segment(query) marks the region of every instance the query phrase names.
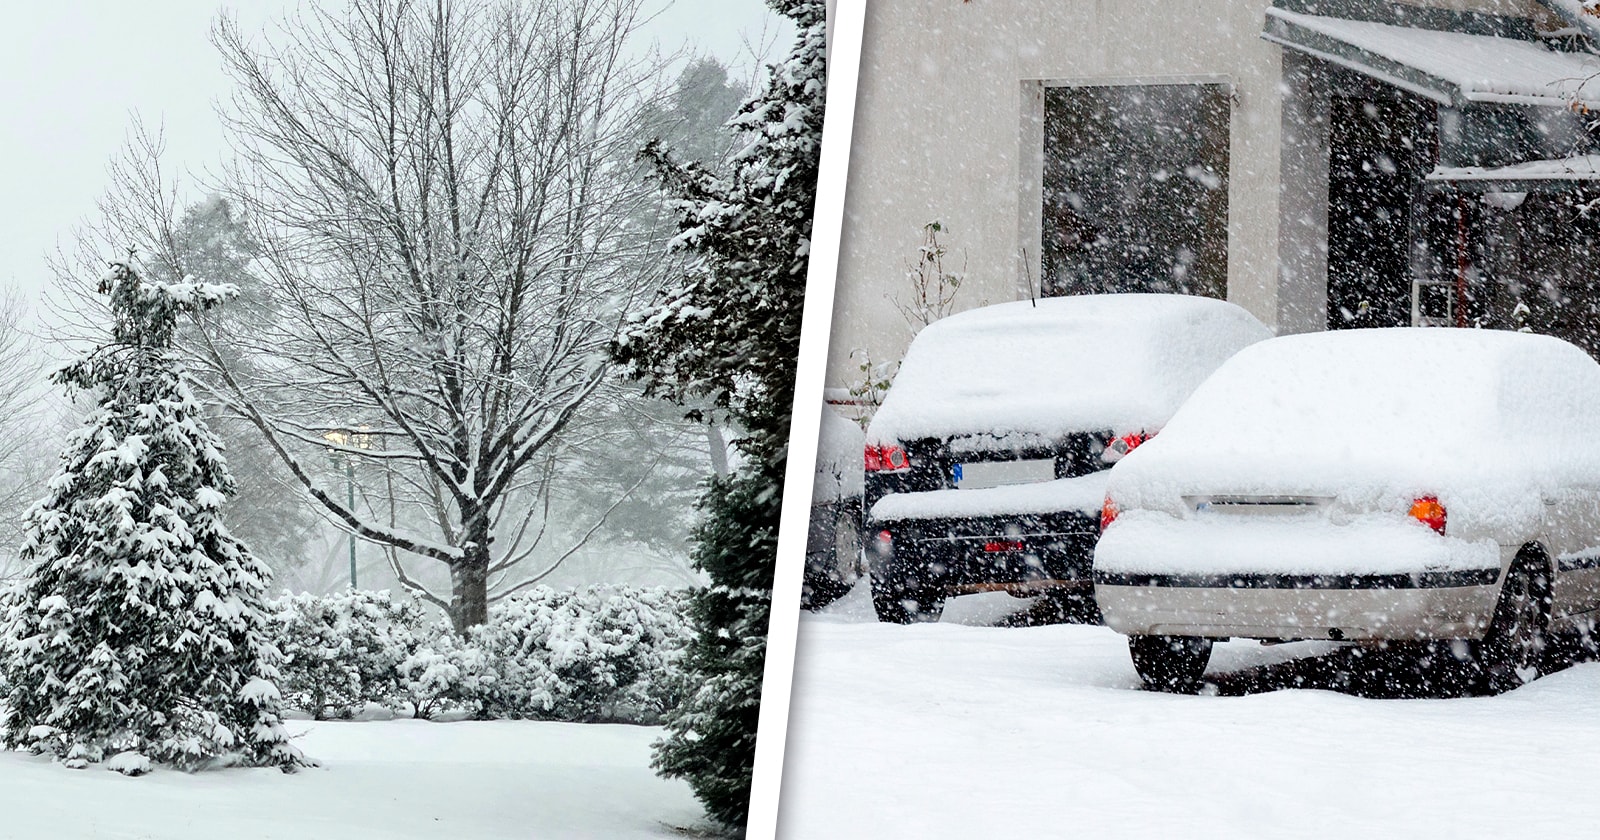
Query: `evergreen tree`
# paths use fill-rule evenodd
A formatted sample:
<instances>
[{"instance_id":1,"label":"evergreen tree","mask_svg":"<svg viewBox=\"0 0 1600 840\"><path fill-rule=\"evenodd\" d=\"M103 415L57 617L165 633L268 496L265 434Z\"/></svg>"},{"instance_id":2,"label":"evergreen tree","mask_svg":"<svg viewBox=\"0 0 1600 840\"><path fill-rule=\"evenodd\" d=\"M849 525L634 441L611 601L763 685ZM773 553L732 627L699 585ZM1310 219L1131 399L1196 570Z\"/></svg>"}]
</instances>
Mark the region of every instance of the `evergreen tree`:
<instances>
[{"instance_id":1,"label":"evergreen tree","mask_svg":"<svg viewBox=\"0 0 1600 840\"><path fill-rule=\"evenodd\" d=\"M219 510L234 487L217 437L209 431L171 353L179 315L209 309L235 293L234 287L194 283L145 283L127 264L114 264L99 288L111 296L112 340L55 375L55 382L91 395L97 403L81 427L68 437L48 493L28 514L23 555L31 564L8 614L0 654L8 688L5 744L52 755L75 768L110 758L109 767L133 774L147 770L152 760L185 769L240 763L289 769L305 761L289 743L278 713L277 650L266 637L262 600L268 572L224 527Z\"/></svg>"},{"instance_id":2,"label":"evergreen tree","mask_svg":"<svg viewBox=\"0 0 1600 840\"><path fill-rule=\"evenodd\" d=\"M747 91L729 78L728 69L714 57L707 56L693 60L680 73L665 106L650 104L643 121L655 128L661 144L679 161L697 163L712 170L719 170L733 151L737 136L730 128L729 121L739 111Z\"/></svg>"},{"instance_id":3,"label":"evergreen tree","mask_svg":"<svg viewBox=\"0 0 1600 840\"><path fill-rule=\"evenodd\" d=\"M647 150L680 217L679 247L694 257L687 272L647 310L631 317L613 353L653 393L685 404L708 403L726 411L744 432L737 444L748 459L732 477L711 481L703 497L694 559L712 583L695 594L691 610L698 629L687 660L696 690L667 720L668 736L656 745L655 768L665 776L686 778L712 817L729 828L742 825L747 816L792 394L818 165L825 84L825 16L823 0L770 0L772 8L796 21L800 35L790 55L772 69L763 91L746 103L731 124L750 139L725 178L695 163L679 164L657 143Z\"/></svg>"}]
</instances>

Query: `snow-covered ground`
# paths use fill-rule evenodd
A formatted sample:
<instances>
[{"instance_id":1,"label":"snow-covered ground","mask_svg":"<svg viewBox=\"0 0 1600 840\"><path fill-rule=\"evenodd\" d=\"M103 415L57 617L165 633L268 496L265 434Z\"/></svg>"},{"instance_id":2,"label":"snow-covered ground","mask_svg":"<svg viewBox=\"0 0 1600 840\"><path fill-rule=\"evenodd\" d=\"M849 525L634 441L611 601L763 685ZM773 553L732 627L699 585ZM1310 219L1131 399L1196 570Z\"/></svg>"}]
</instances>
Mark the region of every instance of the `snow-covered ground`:
<instances>
[{"instance_id":1,"label":"snow-covered ground","mask_svg":"<svg viewBox=\"0 0 1600 840\"><path fill-rule=\"evenodd\" d=\"M403 838L651 838L681 836L680 829L704 827L700 808L685 783L658 779L649 768L649 744L660 735L660 728L516 721L436 723L402 720L361 722L288 721L298 745L324 765L288 776L272 769L240 769L191 774L159 769L147 777L131 778L101 769L71 770L25 753L0 751L0 838L159 838L163 840L268 838L364 840Z\"/></svg>"},{"instance_id":2,"label":"snow-covered ground","mask_svg":"<svg viewBox=\"0 0 1600 840\"><path fill-rule=\"evenodd\" d=\"M1241 696L1171 696L1140 691L1121 636L1096 626L983 627L1018 606L1008 595L996 594L951 600L942 623L904 626L874 623L864 585L825 612L801 621L782 797L780 838L942 838L1039 837L1134 838L1351 837L1461 838L1587 835L1600 820L1600 798L1594 795L1594 770L1600 750L1600 663L1578 664L1502 696L1447 699L1371 699L1323 690L1273 690ZM1326 643L1273 646L1238 641L1218 646L1210 671L1293 683L1293 660L1336 659L1349 651ZM1222 683L1248 692L1253 682L1223 678Z\"/></svg>"}]
</instances>

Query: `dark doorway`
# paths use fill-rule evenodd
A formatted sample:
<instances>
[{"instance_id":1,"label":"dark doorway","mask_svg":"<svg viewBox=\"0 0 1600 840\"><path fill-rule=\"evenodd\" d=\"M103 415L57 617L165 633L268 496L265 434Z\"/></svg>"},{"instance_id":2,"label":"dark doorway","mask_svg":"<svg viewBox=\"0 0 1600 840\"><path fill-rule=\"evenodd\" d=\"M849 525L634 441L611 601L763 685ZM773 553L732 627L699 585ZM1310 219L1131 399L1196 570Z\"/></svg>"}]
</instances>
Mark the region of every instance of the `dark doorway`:
<instances>
[{"instance_id":1,"label":"dark doorway","mask_svg":"<svg viewBox=\"0 0 1600 840\"><path fill-rule=\"evenodd\" d=\"M1360 97L1334 96L1331 105L1328 238L1328 329L1410 325L1411 285L1408 248L1412 203L1424 178L1436 163L1437 111L1432 103L1396 92L1376 89Z\"/></svg>"}]
</instances>

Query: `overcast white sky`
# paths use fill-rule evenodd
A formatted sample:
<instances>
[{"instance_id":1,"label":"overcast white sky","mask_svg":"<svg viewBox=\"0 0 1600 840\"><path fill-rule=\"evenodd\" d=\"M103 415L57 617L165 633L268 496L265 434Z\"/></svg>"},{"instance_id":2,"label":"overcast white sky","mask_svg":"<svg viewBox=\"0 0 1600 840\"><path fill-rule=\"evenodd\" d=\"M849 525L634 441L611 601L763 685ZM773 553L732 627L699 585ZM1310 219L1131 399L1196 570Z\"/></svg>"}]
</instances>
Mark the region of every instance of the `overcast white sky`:
<instances>
[{"instance_id":1,"label":"overcast white sky","mask_svg":"<svg viewBox=\"0 0 1600 840\"><path fill-rule=\"evenodd\" d=\"M133 4L116 0L45 0L9 5L0 32L0 124L0 286L18 289L35 302L48 279L44 258L78 221L90 215L101 192L106 165L122 144L135 110L148 124L165 124L169 165L197 170L220 158L224 143L211 106L228 92L228 82L207 37L214 15L227 4L214 0L160 0ZM745 42L773 44L764 57L773 61L787 50L793 31L786 20L774 16L761 0L647 0L647 9L660 10L645 32L666 51L689 47L748 69L752 61ZM298 5L294 0L257 0L238 11L246 30L257 30Z\"/></svg>"}]
</instances>

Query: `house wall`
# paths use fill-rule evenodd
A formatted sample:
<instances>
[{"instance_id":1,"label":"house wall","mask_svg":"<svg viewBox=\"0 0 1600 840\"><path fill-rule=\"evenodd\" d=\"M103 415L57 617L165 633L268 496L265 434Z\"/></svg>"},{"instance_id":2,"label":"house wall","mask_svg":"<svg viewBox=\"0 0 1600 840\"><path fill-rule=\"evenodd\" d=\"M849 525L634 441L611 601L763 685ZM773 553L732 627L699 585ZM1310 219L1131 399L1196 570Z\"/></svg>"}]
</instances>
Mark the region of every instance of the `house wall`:
<instances>
[{"instance_id":1,"label":"house wall","mask_svg":"<svg viewBox=\"0 0 1600 840\"><path fill-rule=\"evenodd\" d=\"M1274 324L1278 316L1278 212L1280 116L1280 49L1259 39L1266 4L1205 0L1176 4L1166 0L874 0L868 3L827 384L843 388L859 375L850 351L865 348L874 360L897 360L914 332L891 302L911 290L905 277L929 220L943 222L947 270L965 270L966 280L955 301L958 309L1027 297L1028 285L1037 284L1043 88L1044 82L1227 81L1234 85L1229 184L1229 297Z\"/></svg>"},{"instance_id":2,"label":"house wall","mask_svg":"<svg viewBox=\"0 0 1600 840\"><path fill-rule=\"evenodd\" d=\"M1267 1L1195 0L1180 4L1164 0L870 0L867 9L827 384L838 389L860 379L853 351L865 350L875 362L898 360L914 332L893 303L911 292L906 276L929 220L943 223L947 270L964 271L966 281L956 298L956 309L1025 298L1038 280L1043 91L1045 83L1228 81L1234 85L1230 151L1228 297L1283 333L1319 329L1326 323L1326 95L1303 61L1260 39ZM1529 0L1404 0L1416 5L1522 16L1539 8Z\"/></svg>"}]
</instances>

